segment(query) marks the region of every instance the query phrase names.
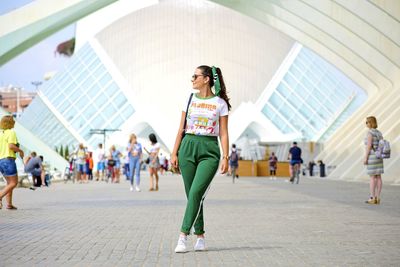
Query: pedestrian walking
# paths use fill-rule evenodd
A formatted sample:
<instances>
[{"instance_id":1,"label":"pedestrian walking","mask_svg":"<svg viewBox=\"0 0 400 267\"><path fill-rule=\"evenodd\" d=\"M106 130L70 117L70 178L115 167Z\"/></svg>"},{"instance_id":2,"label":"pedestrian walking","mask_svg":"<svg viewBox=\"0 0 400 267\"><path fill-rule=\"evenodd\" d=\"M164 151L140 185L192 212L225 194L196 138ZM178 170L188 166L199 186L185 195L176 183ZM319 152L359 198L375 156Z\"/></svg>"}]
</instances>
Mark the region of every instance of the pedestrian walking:
<instances>
[{"instance_id":1,"label":"pedestrian walking","mask_svg":"<svg viewBox=\"0 0 400 267\"><path fill-rule=\"evenodd\" d=\"M125 176L127 181L130 181L130 177L128 176L130 176L129 161L130 161L129 157L129 153L128 152L125 156L124 154L124 160L123 173Z\"/></svg>"},{"instance_id":2,"label":"pedestrian walking","mask_svg":"<svg viewBox=\"0 0 400 267\"><path fill-rule=\"evenodd\" d=\"M159 158L160 167L160 171L161 175L165 175L164 174L167 169L167 161L166 156L162 153L160 153Z\"/></svg>"},{"instance_id":3,"label":"pedestrian walking","mask_svg":"<svg viewBox=\"0 0 400 267\"><path fill-rule=\"evenodd\" d=\"M120 175L121 163L120 158L122 155L120 151L116 149L115 145L112 145L110 149L110 153L111 157L114 162L114 164L113 168L114 176L112 182L115 183L119 183L120 181Z\"/></svg>"},{"instance_id":4,"label":"pedestrian walking","mask_svg":"<svg viewBox=\"0 0 400 267\"><path fill-rule=\"evenodd\" d=\"M93 165L94 165L93 161L93 157L92 152L88 152L86 162L86 170L87 172L88 180L92 181L93 179Z\"/></svg>"},{"instance_id":5,"label":"pedestrian walking","mask_svg":"<svg viewBox=\"0 0 400 267\"><path fill-rule=\"evenodd\" d=\"M382 133L378 129L377 119L372 116L366 118L366 126L368 127L368 131L364 141L366 147L365 152L364 160L364 164L366 167L366 171L370 178L370 198L365 203L372 204L380 204L380 196L382 188L382 180L381 176L384 172L383 158L377 158L375 151L378 148L379 140L383 139Z\"/></svg>"},{"instance_id":6,"label":"pedestrian walking","mask_svg":"<svg viewBox=\"0 0 400 267\"><path fill-rule=\"evenodd\" d=\"M308 165L309 171L309 175L310 177L313 176L314 172L314 166L316 165L314 161L312 160L311 160Z\"/></svg>"},{"instance_id":7,"label":"pedestrian walking","mask_svg":"<svg viewBox=\"0 0 400 267\"><path fill-rule=\"evenodd\" d=\"M87 181L86 172L87 174L86 168L86 164L87 152L83 144L84 143L80 143L75 153L74 154L76 155L76 159L75 164L76 162L77 175L77 179L79 182L80 183L85 182Z\"/></svg>"},{"instance_id":8,"label":"pedestrian walking","mask_svg":"<svg viewBox=\"0 0 400 267\"><path fill-rule=\"evenodd\" d=\"M276 157L274 152L272 152L270 157L269 158L269 162L270 178L274 180L276 179L276 177L277 164L278 160L277 157Z\"/></svg>"},{"instance_id":9,"label":"pedestrian walking","mask_svg":"<svg viewBox=\"0 0 400 267\"><path fill-rule=\"evenodd\" d=\"M148 150L145 148L146 151L149 155L149 165L148 163L150 178L150 186L149 191L158 191L159 189L159 178L158 171L160 167L159 159L158 154L160 149L160 145L157 140L155 134L151 133L149 136L150 143L151 141L150 147ZM154 179L155 181L155 187L154 184Z\"/></svg>"},{"instance_id":10,"label":"pedestrian walking","mask_svg":"<svg viewBox=\"0 0 400 267\"><path fill-rule=\"evenodd\" d=\"M13 205L12 197L14 188L18 185L18 174L16 164L15 162L16 158L16 153L19 153L20 158L23 160L24 156L24 152L19 147L19 145L15 130L13 129L15 124L14 119L12 115L6 115L1 118L0 124L0 171L6 180L7 184L1 192L0 190L0 210L3 206L2 199L5 195L7 203L6 209L12 210L16 210L18 208Z\"/></svg>"},{"instance_id":11,"label":"pedestrian walking","mask_svg":"<svg viewBox=\"0 0 400 267\"><path fill-rule=\"evenodd\" d=\"M188 102L185 102L182 112L180 124L171 158L171 165L176 168L179 166L183 179L187 199L187 203L178 241L175 252L180 253L187 251L187 238L193 227L197 240L193 250L198 251L205 250L203 204L207 192L220 163L220 151L218 143L218 137L219 135L223 154L220 170L221 174L227 173L228 167L229 152L228 123L228 113L230 109L230 105L221 71L219 68L206 66L203 65L196 68L192 80L193 89L199 90L199 93L191 95Z\"/></svg>"},{"instance_id":12,"label":"pedestrian walking","mask_svg":"<svg viewBox=\"0 0 400 267\"><path fill-rule=\"evenodd\" d=\"M239 165L239 156L238 151L235 144L232 144L231 153L229 159L229 163L230 173L232 177L232 183L235 183L235 179L239 179L239 175L237 173Z\"/></svg>"},{"instance_id":13,"label":"pedestrian walking","mask_svg":"<svg viewBox=\"0 0 400 267\"><path fill-rule=\"evenodd\" d=\"M293 146L290 148L288 158L290 161L290 176L291 174L290 182L294 183L295 177L297 180L297 184L299 183L300 171L301 165L303 162L302 158L301 157L302 152L300 148L297 146L297 142L293 142Z\"/></svg>"},{"instance_id":14,"label":"pedestrian walking","mask_svg":"<svg viewBox=\"0 0 400 267\"><path fill-rule=\"evenodd\" d=\"M105 152L103 148L103 144L99 143L98 146L97 150L96 148L94 159L96 159L96 165L95 163L96 169L96 181L101 180L101 182L104 178L105 166L105 160L106 162L105 156Z\"/></svg>"}]
</instances>

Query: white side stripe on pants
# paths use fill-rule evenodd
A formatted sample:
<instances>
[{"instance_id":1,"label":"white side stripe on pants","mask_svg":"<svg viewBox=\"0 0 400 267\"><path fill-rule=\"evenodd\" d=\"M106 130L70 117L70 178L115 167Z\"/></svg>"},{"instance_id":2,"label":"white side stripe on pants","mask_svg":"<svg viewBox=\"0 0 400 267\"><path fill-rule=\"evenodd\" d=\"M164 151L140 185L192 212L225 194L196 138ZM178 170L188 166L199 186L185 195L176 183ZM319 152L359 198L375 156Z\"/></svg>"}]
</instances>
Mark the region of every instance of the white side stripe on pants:
<instances>
[{"instance_id":1,"label":"white side stripe on pants","mask_svg":"<svg viewBox=\"0 0 400 267\"><path fill-rule=\"evenodd\" d=\"M199 215L202 205L207 194L210 188L211 184L211 182L203 195L201 200L200 203L198 211L194 221L193 222L192 227L191 225L190 229L194 228L194 225ZM194 230L195 232L195 229Z\"/></svg>"}]
</instances>

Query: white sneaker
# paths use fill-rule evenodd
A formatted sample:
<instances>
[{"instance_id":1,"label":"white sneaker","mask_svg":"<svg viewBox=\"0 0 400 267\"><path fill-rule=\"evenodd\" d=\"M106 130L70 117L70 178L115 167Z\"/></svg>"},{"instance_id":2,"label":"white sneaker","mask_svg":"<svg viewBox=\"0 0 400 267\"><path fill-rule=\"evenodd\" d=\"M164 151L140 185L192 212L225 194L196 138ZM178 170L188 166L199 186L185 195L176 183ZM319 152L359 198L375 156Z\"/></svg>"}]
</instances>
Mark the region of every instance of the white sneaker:
<instances>
[{"instance_id":1,"label":"white sneaker","mask_svg":"<svg viewBox=\"0 0 400 267\"><path fill-rule=\"evenodd\" d=\"M141 190L138 186L135 186L135 190L138 192L142 191Z\"/></svg>"},{"instance_id":2,"label":"white sneaker","mask_svg":"<svg viewBox=\"0 0 400 267\"><path fill-rule=\"evenodd\" d=\"M194 250L197 251L204 251L206 250L205 246L205 242L204 238L197 238L196 245L195 243Z\"/></svg>"},{"instance_id":3,"label":"white sneaker","mask_svg":"<svg viewBox=\"0 0 400 267\"><path fill-rule=\"evenodd\" d=\"M178 253L183 253L187 252L186 241L187 243L187 237L185 236L180 236L178 240L178 243L175 249L175 252Z\"/></svg>"},{"instance_id":4,"label":"white sneaker","mask_svg":"<svg viewBox=\"0 0 400 267\"><path fill-rule=\"evenodd\" d=\"M131 185L130 190L131 191L133 191L133 187Z\"/></svg>"}]
</instances>

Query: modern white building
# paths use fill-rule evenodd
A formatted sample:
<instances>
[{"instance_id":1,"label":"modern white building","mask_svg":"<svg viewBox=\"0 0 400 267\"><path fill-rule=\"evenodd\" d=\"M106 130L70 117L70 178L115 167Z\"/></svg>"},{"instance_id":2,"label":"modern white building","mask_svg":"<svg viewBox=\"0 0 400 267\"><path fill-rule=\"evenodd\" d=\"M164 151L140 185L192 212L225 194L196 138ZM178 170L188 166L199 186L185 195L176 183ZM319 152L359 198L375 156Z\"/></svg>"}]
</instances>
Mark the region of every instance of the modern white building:
<instances>
[{"instance_id":1,"label":"modern white building","mask_svg":"<svg viewBox=\"0 0 400 267\"><path fill-rule=\"evenodd\" d=\"M129 133L134 132L144 139L151 132L155 132L166 150L172 149L179 122L180 114L191 91L190 78L196 66L204 64L219 66L222 70L233 106L229 123L230 139L246 149L249 144L299 140L305 143L319 143L323 152L314 156L335 167L331 177L346 179L367 179L362 166L363 143L366 132L364 118L374 114L378 119L379 128L392 145L392 158L385 162L385 180L394 181L400 180L399 149L399 113L400 19L399 3L395 1L296 1L271 0L265 1L203 1L165 0L144 7L129 1L119 1L80 21L77 26L78 49L68 65L43 87L20 121L41 139L52 145L76 145L79 141L94 147L103 137L89 134L91 129L118 129L107 142L125 146ZM102 17L102 24L96 27L97 17ZM253 158L249 150L247 157ZM107 16L108 11L115 15ZM86 37L80 41L80 35Z\"/></svg>"}]
</instances>

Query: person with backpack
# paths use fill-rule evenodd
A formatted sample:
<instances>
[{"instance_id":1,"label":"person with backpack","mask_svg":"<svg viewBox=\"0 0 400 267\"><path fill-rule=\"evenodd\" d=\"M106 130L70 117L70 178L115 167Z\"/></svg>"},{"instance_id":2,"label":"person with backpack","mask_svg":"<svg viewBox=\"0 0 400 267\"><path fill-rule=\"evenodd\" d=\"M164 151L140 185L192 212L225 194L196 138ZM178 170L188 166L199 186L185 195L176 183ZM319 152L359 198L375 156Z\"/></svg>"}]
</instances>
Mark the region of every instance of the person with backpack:
<instances>
[{"instance_id":1,"label":"person with backpack","mask_svg":"<svg viewBox=\"0 0 400 267\"><path fill-rule=\"evenodd\" d=\"M302 150L297 146L297 142L293 142L293 146L291 147L289 151L288 160L290 160L290 177L291 175L290 181L293 185L296 177L297 179L297 185L299 182L301 165L303 162L302 157L301 159Z\"/></svg>"},{"instance_id":2,"label":"person with backpack","mask_svg":"<svg viewBox=\"0 0 400 267\"><path fill-rule=\"evenodd\" d=\"M235 178L238 179L239 179L239 175L237 174L239 157L237 149L235 144L232 144L231 153L229 162L230 172L232 176L232 182L235 183Z\"/></svg>"},{"instance_id":3,"label":"person with backpack","mask_svg":"<svg viewBox=\"0 0 400 267\"><path fill-rule=\"evenodd\" d=\"M380 196L382 188L382 181L381 176L384 172L383 159L382 157L378 157L375 151L378 149L380 140L384 140L382 134L378 129L377 131L378 126L376 118L372 116L366 118L366 125L369 129L365 138L364 142L366 146L365 154L364 159L364 164L366 167L366 171L370 178L370 198L366 201L364 201L368 204L380 204Z\"/></svg>"}]
</instances>

